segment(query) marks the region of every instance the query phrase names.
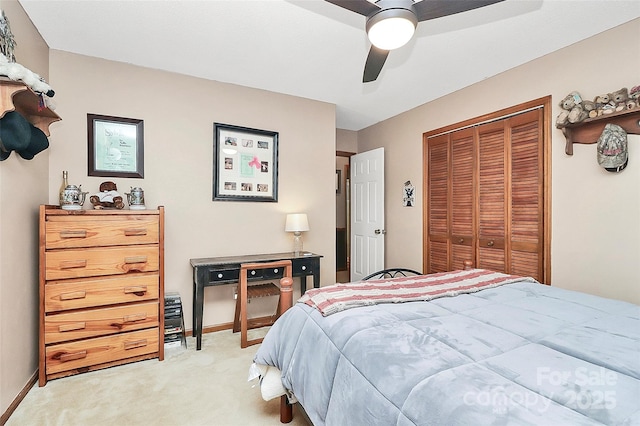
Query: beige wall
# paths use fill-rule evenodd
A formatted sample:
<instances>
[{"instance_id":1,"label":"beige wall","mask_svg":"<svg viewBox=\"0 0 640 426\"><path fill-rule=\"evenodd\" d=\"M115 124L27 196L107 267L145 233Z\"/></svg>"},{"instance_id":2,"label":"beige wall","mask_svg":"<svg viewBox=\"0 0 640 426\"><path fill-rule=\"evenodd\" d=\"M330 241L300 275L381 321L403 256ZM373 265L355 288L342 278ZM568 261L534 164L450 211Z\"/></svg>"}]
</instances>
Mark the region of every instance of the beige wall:
<instances>
[{"instance_id":1,"label":"beige wall","mask_svg":"<svg viewBox=\"0 0 640 426\"><path fill-rule=\"evenodd\" d=\"M304 234L305 249L324 255L321 264L322 283L335 282L335 193L333 189L335 153L335 105L228 84L210 81L52 50L50 54L50 80L58 92L59 112L64 121L56 127L50 152L49 201L56 204L62 170L69 170L69 183L80 184L85 191L96 192L101 182L113 179L120 192L128 192L131 186L142 186L148 208L164 205L166 210L165 243L165 291L179 291L182 296L187 327L191 328L192 269L189 258L282 252L292 251L292 235L284 232L285 214L292 212L307 212L311 230ZM212 202L213 150L213 122L279 132L279 175L278 202ZM144 119L145 179L114 179L87 176L87 113ZM233 285L205 289L205 327L232 322L234 309Z\"/></svg>"},{"instance_id":2,"label":"beige wall","mask_svg":"<svg viewBox=\"0 0 640 426\"><path fill-rule=\"evenodd\" d=\"M587 99L625 87L637 86L640 67L640 18L631 22L521 66L363 130L358 133L358 152L384 147L386 158L386 265L422 269L422 134L427 131L552 94L552 120L559 114L558 102L573 90L577 90ZM573 157L564 153L565 137L554 127L552 133L552 285L640 303L640 151L640 135L629 135L629 167L620 174L609 173L597 165L595 145L575 145ZM415 208L403 208L401 201L401 189L405 180L413 181L417 194Z\"/></svg>"},{"instance_id":3,"label":"beige wall","mask_svg":"<svg viewBox=\"0 0 640 426\"><path fill-rule=\"evenodd\" d=\"M38 238L37 205L47 201L48 149L28 162L13 152L5 161L0 162L0 413L4 413L9 405L34 373L37 367L38 317ZM46 79L48 75L48 48L20 6L16 1L1 0L0 6L8 18L17 44L15 54L17 61Z\"/></svg>"},{"instance_id":4,"label":"beige wall","mask_svg":"<svg viewBox=\"0 0 640 426\"><path fill-rule=\"evenodd\" d=\"M336 150L339 151L350 152L357 153L358 145L358 132L349 130L340 129L336 129Z\"/></svg>"}]
</instances>

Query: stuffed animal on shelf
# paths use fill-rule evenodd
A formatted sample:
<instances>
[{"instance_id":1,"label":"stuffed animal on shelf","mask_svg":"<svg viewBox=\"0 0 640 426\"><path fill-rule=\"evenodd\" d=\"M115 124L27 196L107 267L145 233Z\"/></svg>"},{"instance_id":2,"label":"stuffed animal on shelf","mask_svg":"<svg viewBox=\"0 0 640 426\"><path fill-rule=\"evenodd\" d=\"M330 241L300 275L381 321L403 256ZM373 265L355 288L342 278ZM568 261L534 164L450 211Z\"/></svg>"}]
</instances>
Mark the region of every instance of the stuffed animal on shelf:
<instances>
[{"instance_id":1,"label":"stuffed animal on shelf","mask_svg":"<svg viewBox=\"0 0 640 426\"><path fill-rule=\"evenodd\" d=\"M55 106L49 98L53 97L55 94L54 90L37 74L22 65L15 62L10 62L4 54L0 53L0 75L6 76L10 79L16 81L21 81L35 92L42 95L42 97L46 105L49 109L54 110Z\"/></svg>"},{"instance_id":2,"label":"stuffed animal on shelf","mask_svg":"<svg viewBox=\"0 0 640 426\"><path fill-rule=\"evenodd\" d=\"M589 118L592 118L597 116L597 111L595 102L587 100L583 100L582 104L584 110Z\"/></svg>"},{"instance_id":3,"label":"stuffed animal on shelf","mask_svg":"<svg viewBox=\"0 0 640 426\"><path fill-rule=\"evenodd\" d=\"M621 90L616 91L611 94L611 100L613 103L616 111L622 111L627 108L627 103L629 96L627 87L619 89Z\"/></svg>"},{"instance_id":4,"label":"stuffed animal on shelf","mask_svg":"<svg viewBox=\"0 0 640 426\"><path fill-rule=\"evenodd\" d=\"M594 100L596 106L597 112L597 116L600 116L604 114L609 114L615 111L615 105L612 100L612 94L603 94L598 96Z\"/></svg>"},{"instance_id":5,"label":"stuffed animal on shelf","mask_svg":"<svg viewBox=\"0 0 640 426\"><path fill-rule=\"evenodd\" d=\"M629 91L629 98L627 101L627 109L633 109L637 107L640 107L640 85L632 87Z\"/></svg>"},{"instance_id":6,"label":"stuffed animal on shelf","mask_svg":"<svg viewBox=\"0 0 640 426\"><path fill-rule=\"evenodd\" d=\"M573 91L562 100L559 104L560 108L563 110L558 116L556 122L556 127L562 127L571 123L577 123L583 121L588 115L583 105L583 101L581 96L577 91Z\"/></svg>"},{"instance_id":7,"label":"stuffed animal on shelf","mask_svg":"<svg viewBox=\"0 0 640 426\"><path fill-rule=\"evenodd\" d=\"M123 209L124 207L123 197L117 192L117 187L115 183L107 180L100 185L98 193L91 196L90 201L94 208L95 209L112 208L119 209Z\"/></svg>"}]
</instances>

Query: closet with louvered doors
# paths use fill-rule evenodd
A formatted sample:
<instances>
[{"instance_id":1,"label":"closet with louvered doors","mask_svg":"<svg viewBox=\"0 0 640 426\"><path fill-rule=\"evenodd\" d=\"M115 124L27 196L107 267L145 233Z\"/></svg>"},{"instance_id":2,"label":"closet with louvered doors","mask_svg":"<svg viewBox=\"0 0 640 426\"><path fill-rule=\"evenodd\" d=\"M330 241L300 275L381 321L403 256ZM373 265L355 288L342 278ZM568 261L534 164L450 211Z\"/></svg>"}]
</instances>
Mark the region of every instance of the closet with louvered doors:
<instances>
[{"instance_id":1,"label":"closet with louvered doors","mask_svg":"<svg viewBox=\"0 0 640 426\"><path fill-rule=\"evenodd\" d=\"M466 260L475 259L474 248L474 168L474 129L467 129L437 136L429 140L427 148L427 157L428 171L427 175L428 199L428 234L429 272L442 272L454 269Z\"/></svg>"},{"instance_id":2,"label":"closet with louvered doors","mask_svg":"<svg viewBox=\"0 0 640 426\"><path fill-rule=\"evenodd\" d=\"M483 123L467 125L458 130L451 127L445 132L441 129L425 134L425 258L425 270L429 273L461 269L464 260L472 260L474 267L521 275L531 276L542 282L549 280L548 239L548 197L545 170L549 155L545 135L546 116L544 107L534 108L528 107L525 112L511 114L492 120L485 119Z\"/></svg>"}]
</instances>

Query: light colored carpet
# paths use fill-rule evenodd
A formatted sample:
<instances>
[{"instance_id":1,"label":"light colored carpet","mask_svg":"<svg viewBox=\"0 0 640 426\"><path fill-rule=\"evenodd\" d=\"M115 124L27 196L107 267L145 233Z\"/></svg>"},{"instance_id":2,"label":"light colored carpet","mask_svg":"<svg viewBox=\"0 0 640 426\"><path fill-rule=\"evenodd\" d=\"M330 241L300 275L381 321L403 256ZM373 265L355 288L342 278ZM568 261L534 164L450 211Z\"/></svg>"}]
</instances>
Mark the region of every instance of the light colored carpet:
<instances>
[{"instance_id":1,"label":"light colored carpet","mask_svg":"<svg viewBox=\"0 0 640 426\"><path fill-rule=\"evenodd\" d=\"M259 344L241 350L239 333L234 334L228 330L203 335L202 351L195 351L195 338L187 338L188 349L172 348L166 352L164 361L148 360L50 381L43 387L34 386L8 420L7 426L37 425L42 426L109 425L151 425L156 426L192 425L196 426L279 425L279 397L266 403L261 397L257 382L247 382L249 368ZM292 425L308 425L296 405Z\"/></svg>"}]
</instances>

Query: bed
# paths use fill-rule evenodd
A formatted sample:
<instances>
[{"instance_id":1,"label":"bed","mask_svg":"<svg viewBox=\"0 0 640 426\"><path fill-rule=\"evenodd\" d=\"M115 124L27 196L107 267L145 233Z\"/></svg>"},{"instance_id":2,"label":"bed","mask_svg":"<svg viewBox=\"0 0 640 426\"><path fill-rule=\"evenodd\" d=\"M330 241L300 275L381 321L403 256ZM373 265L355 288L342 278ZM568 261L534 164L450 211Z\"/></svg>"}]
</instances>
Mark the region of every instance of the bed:
<instances>
[{"instance_id":1,"label":"bed","mask_svg":"<svg viewBox=\"0 0 640 426\"><path fill-rule=\"evenodd\" d=\"M540 284L531 279L476 269L338 285L311 290L280 317L266 335L250 369L250 378L259 377L264 399L282 397L281 421L290 420L290 403L298 401L314 425L483 425L487 424L578 425L640 425L640 306ZM468 285L479 277L492 285ZM445 290L430 290L444 282Z\"/></svg>"}]
</instances>

